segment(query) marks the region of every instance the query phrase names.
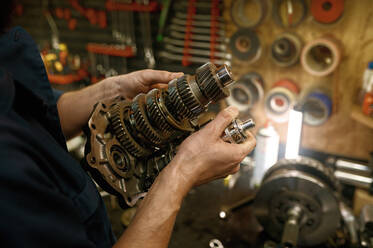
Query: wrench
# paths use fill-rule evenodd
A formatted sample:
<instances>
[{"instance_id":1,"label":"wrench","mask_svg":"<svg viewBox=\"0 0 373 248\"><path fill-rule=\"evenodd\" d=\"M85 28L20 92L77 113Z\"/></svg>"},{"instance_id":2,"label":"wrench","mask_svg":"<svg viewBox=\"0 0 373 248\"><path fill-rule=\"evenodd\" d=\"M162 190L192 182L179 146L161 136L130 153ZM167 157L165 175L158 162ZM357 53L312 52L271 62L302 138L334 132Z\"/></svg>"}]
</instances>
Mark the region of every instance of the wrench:
<instances>
[{"instance_id":1,"label":"wrench","mask_svg":"<svg viewBox=\"0 0 373 248\"><path fill-rule=\"evenodd\" d=\"M188 50L189 54L196 55L208 56L209 57L211 55L210 50L194 49L190 49ZM166 44L165 46L166 50L177 53L183 53L183 48L177 47L170 44ZM220 52L215 52L214 55L215 57L229 60L232 58L231 55L231 54Z\"/></svg>"},{"instance_id":2,"label":"wrench","mask_svg":"<svg viewBox=\"0 0 373 248\"><path fill-rule=\"evenodd\" d=\"M190 47L201 48L205 48L210 49L211 45L210 43L205 42L193 41L192 41L188 43ZM177 46L181 46L183 47L185 42L184 41L184 40L169 38L170 37L165 37L164 40L165 43L171 44ZM221 52L226 51L227 48L226 45L222 44L216 44L215 46L216 50L223 51Z\"/></svg>"}]
</instances>

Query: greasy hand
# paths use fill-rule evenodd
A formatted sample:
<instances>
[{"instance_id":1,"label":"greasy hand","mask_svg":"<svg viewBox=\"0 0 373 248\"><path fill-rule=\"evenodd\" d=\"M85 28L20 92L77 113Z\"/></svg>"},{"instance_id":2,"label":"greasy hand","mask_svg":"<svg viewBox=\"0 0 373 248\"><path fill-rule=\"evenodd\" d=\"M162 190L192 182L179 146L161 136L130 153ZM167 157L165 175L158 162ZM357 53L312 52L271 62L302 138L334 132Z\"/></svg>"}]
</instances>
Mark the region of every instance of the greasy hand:
<instances>
[{"instance_id":1,"label":"greasy hand","mask_svg":"<svg viewBox=\"0 0 373 248\"><path fill-rule=\"evenodd\" d=\"M250 133L248 133L248 138L243 144L233 144L225 142L220 138L225 129L238 114L238 110L233 107L229 107L219 113L216 118L199 131L193 134L182 142L174 159L173 159L178 168L178 173L180 173L186 184L190 184L191 187L197 185L205 183L237 172L240 168L239 163L243 160L246 155L252 151L256 144L255 137Z\"/></svg>"},{"instance_id":2,"label":"greasy hand","mask_svg":"<svg viewBox=\"0 0 373 248\"><path fill-rule=\"evenodd\" d=\"M146 93L150 90L154 88L163 88L167 87L168 82L175 78L181 77L184 73L175 73L164 71L147 69L143 70L137 71L127 74L111 77L104 80L107 81L107 85L114 88L118 95L120 95L128 99L132 99L133 98L140 93Z\"/></svg>"}]
</instances>

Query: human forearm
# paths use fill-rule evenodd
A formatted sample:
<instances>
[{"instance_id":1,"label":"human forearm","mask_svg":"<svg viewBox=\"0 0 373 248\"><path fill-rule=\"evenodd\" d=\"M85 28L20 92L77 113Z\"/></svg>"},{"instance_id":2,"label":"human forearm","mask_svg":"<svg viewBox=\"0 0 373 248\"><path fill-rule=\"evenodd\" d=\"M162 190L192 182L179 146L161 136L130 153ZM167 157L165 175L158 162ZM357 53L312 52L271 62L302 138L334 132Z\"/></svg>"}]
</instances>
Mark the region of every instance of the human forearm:
<instances>
[{"instance_id":1,"label":"human forearm","mask_svg":"<svg viewBox=\"0 0 373 248\"><path fill-rule=\"evenodd\" d=\"M113 98L119 95L119 86L113 83L106 80L104 80L96 84L77 91L69 92L62 95L59 99L57 103L58 109L62 130L64 134L67 139L73 137L81 132L83 126L87 123L92 110L95 103L107 99Z\"/></svg>"},{"instance_id":2,"label":"human forearm","mask_svg":"<svg viewBox=\"0 0 373 248\"><path fill-rule=\"evenodd\" d=\"M184 181L184 179L181 174L177 173L176 167L179 166L176 161L172 161L162 172L157 178L144 200L142 201L132 222L114 247L117 248L133 248L137 247L148 248L164 248L168 246L169 241L174 224L176 216L180 208L183 198L191 187L191 185Z\"/></svg>"}]
</instances>

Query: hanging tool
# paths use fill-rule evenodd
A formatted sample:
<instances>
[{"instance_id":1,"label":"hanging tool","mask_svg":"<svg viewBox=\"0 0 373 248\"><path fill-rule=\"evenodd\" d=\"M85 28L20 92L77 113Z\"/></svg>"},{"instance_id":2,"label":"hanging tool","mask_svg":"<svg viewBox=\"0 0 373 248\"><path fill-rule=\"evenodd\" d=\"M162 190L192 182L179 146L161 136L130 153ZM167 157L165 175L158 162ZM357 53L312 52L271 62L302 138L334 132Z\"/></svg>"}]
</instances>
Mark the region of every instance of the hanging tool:
<instances>
[{"instance_id":1,"label":"hanging tool","mask_svg":"<svg viewBox=\"0 0 373 248\"><path fill-rule=\"evenodd\" d=\"M172 3L172 0L163 0L162 3L163 6L159 19L158 27L157 40L159 42L163 40L163 33L167 18L171 3Z\"/></svg>"},{"instance_id":2,"label":"hanging tool","mask_svg":"<svg viewBox=\"0 0 373 248\"><path fill-rule=\"evenodd\" d=\"M154 68L155 66L155 60L152 45L152 35L151 26L150 13L148 12L141 12L139 14L140 16L140 20L141 30L143 41L144 50L145 60L146 63L148 68ZM149 0L137 0L138 3L141 4L145 5L149 5Z\"/></svg>"}]
</instances>

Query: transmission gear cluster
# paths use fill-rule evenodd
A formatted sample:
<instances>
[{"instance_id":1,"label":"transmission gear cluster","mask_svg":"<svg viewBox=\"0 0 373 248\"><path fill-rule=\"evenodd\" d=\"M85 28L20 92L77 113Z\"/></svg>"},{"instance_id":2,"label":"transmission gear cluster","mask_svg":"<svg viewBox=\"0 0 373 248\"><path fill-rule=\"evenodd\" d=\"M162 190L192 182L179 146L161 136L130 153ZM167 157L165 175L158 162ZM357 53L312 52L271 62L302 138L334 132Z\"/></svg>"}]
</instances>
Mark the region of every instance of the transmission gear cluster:
<instances>
[{"instance_id":1,"label":"transmission gear cluster","mask_svg":"<svg viewBox=\"0 0 373 248\"><path fill-rule=\"evenodd\" d=\"M199 116L206 111L209 104L223 99L229 96L227 86L233 83L232 73L229 67L225 65L219 68L211 63L207 63L197 69L195 75L185 75L169 82L167 89L154 89L146 94L139 94L131 101L120 98L104 102L97 103L90 118L86 132L88 139L85 151L85 165L100 186L110 193L117 195L121 206L133 206L140 198L144 196L161 170L169 163L175 154L177 146L192 132L198 130L200 126L197 121ZM246 139L245 130L254 126L254 122L250 120L243 122L235 120L225 133L230 135L228 141L239 143Z\"/></svg>"}]
</instances>

